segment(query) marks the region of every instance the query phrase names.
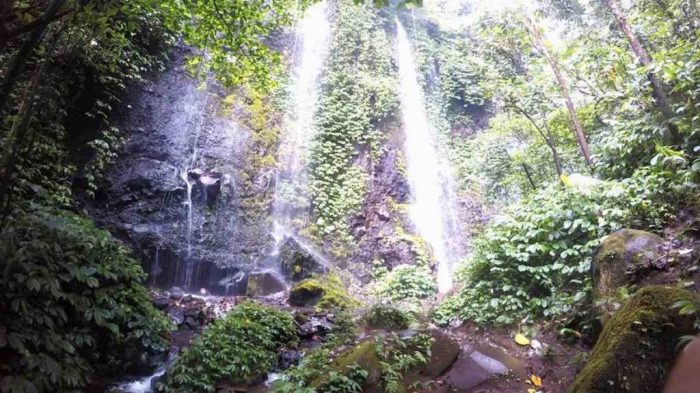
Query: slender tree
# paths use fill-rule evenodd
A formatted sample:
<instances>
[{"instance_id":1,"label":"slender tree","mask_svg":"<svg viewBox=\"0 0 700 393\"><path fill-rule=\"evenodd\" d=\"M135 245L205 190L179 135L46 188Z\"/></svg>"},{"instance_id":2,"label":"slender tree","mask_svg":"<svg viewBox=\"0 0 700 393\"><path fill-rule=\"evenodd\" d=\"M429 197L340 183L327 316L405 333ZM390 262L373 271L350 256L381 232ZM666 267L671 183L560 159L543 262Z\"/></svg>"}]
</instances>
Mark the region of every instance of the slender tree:
<instances>
[{"instance_id":1,"label":"slender tree","mask_svg":"<svg viewBox=\"0 0 700 393\"><path fill-rule=\"evenodd\" d=\"M576 111L570 92L567 80L561 71L558 60L558 55L548 47L543 38L538 27L528 18L526 21L527 28L535 42L535 46L545 58L550 66L555 77L572 122L574 133L582 155L589 168L593 167L590 150L584 130Z\"/></svg>"},{"instance_id":2,"label":"slender tree","mask_svg":"<svg viewBox=\"0 0 700 393\"><path fill-rule=\"evenodd\" d=\"M613 15L620 29L628 39L632 51L642 66L649 67L653 60L631 28L624 13L619 6L616 0L603 0L606 5ZM653 71L649 70L647 73L647 77L651 85L654 99L660 111L667 120L673 117L674 113L661 81ZM677 131L672 125L669 127L671 134L671 138L674 143L679 142Z\"/></svg>"}]
</instances>

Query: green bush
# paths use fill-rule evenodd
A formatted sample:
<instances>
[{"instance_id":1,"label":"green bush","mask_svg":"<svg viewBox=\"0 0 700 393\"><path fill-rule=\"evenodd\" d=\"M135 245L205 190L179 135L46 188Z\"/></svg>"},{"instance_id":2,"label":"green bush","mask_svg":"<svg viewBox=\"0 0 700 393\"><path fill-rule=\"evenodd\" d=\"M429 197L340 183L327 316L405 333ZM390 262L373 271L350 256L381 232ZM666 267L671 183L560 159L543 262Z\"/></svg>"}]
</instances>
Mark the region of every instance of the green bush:
<instances>
[{"instance_id":1,"label":"green bush","mask_svg":"<svg viewBox=\"0 0 700 393\"><path fill-rule=\"evenodd\" d=\"M376 329L390 330L401 330L409 328L412 318L409 314L398 308L385 305L375 305L365 314L364 319L368 327Z\"/></svg>"},{"instance_id":2,"label":"green bush","mask_svg":"<svg viewBox=\"0 0 700 393\"><path fill-rule=\"evenodd\" d=\"M216 384L223 381L237 385L249 385L257 382L274 367L277 361L277 350L283 346L292 344L298 339L293 318L288 313L250 301L239 305L224 318L214 322L188 347L181 353L167 372L162 383L158 385L158 390L164 392L214 392Z\"/></svg>"},{"instance_id":3,"label":"green bush","mask_svg":"<svg viewBox=\"0 0 700 393\"><path fill-rule=\"evenodd\" d=\"M377 285L374 289L375 294L380 298L385 298L392 301L415 300L425 299L434 295L437 291L437 286L428 266L400 265L389 271L382 266L376 267L373 273L373 278L377 281Z\"/></svg>"},{"instance_id":4,"label":"green bush","mask_svg":"<svg viewBox=\"0 0 700 393\"><path fill-rule=\"evenodd\" d=\"M622 227L661 227L671 219L678 203L693 195L693 189L676 173L653 168L643 168L632 177L622 182L603 182L587 188L552 186L513 206L506 217L490 227L474 242L475 250L474 255L461 273L462 288L458 294L442 303L433 313L434 321L444 325L455 317L482 323L510 324L526 316L552 317L571 313L586 305L590 290L590 268L593 252L602 237Z\"/></svg>"},{"instance_id":5,"label":"green bush","mask_svg":"<svg viewBox=\"0 0 700 393\"><path fill-rule=\"evenodd\" d=\"M145 276L138 262L131 258L128 251L106 231L95 228L91 221L69 212L43 208L25 211L14 210L0 240L0 259L2 263L2 279L0 285L0 370L4 377L0 383L0 390L4 392L48 392L82 390L98 377L104 377L117 370L122 372L154 364L167 350L170 325L166 318L154 308L146 290L141 284Z\"/></svg>"}]
</instances>

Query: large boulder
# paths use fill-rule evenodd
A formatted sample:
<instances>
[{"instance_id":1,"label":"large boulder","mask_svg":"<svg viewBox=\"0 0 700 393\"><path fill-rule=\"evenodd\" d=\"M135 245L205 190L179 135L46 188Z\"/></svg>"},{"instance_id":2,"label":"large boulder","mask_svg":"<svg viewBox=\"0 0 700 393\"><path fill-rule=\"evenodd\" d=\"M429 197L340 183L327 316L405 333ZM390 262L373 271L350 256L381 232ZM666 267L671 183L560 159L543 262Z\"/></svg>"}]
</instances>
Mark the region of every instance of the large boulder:
<instances>
[{"instance_id":1,"label":"large boulder","mask_svg":"<svg viewBox=\"0 0 700 393\"><path fill-rule=\"evenodd\" d=\"M302 245L294 237L289 237L284 242L280 248L279 254L281 270L286 279L293 281L300 281L309 278L315 274L327 273L327 269L320 260L307 248Z\"/></svg>"},{"instance_id":2,"label":"large boulder","mask_svg":"<svg viewBox=\"0 0 700 393\"><path fill-rule=\"evenodd\" d=\"M293 286L290 292L288 303L293 306L302 307L308 307L315 306L319 308L336 308L347 309L355 307L360 304L349 295L346 288L337 276L333 275L314 277L304 280Z\"/></svg>"},{"instance_id":3,"label":"large boulder","mask_svg":"<svg viewBox=\"0 0 700 393\"><path fill-rule=\"evenodd\" d=\"M430 359L423 368L419 371L420 375L431 378L436 378L444 374L457 360L461 352L459 344L452 338L440 330L436 329L430 329L422 332L431 335L433 342L430 351L431 355Z\"/></svg>"},{"instance_id":4,"label":"large boulder","mask_svg":"<svg viewBox=\"0 0 700 393\"><path fill-rule=\"evenodd\" d=\"M622 229L605 237L595 254L592 267L593 284L595 300L600 308L600 319L605 322L615 310L615 302L610 300L615 298L619 289L624 286L637 283L641 273L648 271L659 257L659 251L664 242L662 238L652 233L630 229Z\"/></svg>"},{"instance_id":5,"label":"large boulder","mask_svg":"<svg viewBox=\"0 0 700 393\"><path fill-rule=\"evenodd\" d=\"M263 272L253 272L248 275L246 295L250 297L261 296L265 296L284 291L287 289L286 285L283 280L273 273L268 271Z\"/></svg>"},{"instance_id":6,"label":"large boulder","mask_svg":"<svg viewBox=\"0 0 700 393\"><path fill-rule=\"evenodd\" d=\"M694 325L695 315L681 315L676 305L680 302L699 307L700 302L696 294L682 289L657 286L649 286L640 290L623 305L608 321L590 355L588 362L570 387L567 393L615 393L620 392L653 393L662 391L666 375L673 364L677 353L676 347L679 337L695 333Z\"/></svg>"}]
</instances>

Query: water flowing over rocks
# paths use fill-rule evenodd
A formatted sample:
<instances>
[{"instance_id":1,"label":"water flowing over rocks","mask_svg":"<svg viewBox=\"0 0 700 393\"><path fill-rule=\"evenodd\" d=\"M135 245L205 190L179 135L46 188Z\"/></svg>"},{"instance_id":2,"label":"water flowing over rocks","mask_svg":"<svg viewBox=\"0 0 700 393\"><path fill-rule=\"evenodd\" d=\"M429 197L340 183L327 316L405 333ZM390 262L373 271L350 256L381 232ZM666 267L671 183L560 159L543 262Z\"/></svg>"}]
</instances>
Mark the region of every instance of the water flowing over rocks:
<instances>
[{"instance_id":1,"label":"water flowing over rocks","mask_svg":"<svg viewBox=\"0 0 700 393\"><path fill-rule=\"evenodd\" d=\"M170 70L131 94L118 121L127 136L127 141L116 164L109 172L94 201L87 207L98 222L132 246L144 263L145 270L151 274L151 283L165 289L178 284L195 293L203 287L214 293L224 294L227 286L219 284L222 279L248 267L261 257L269 240L265 223L245 223L244 217L254 216L250 206L242 206L241 194L245 189L241 176L249 132L224 107L223 99L228 93L209 80L204 87L185 71L183 62L189 51L182 48L176 51ZM261 190L260 199L265 201L268 190Z\"/></svg>"}]
</instances>

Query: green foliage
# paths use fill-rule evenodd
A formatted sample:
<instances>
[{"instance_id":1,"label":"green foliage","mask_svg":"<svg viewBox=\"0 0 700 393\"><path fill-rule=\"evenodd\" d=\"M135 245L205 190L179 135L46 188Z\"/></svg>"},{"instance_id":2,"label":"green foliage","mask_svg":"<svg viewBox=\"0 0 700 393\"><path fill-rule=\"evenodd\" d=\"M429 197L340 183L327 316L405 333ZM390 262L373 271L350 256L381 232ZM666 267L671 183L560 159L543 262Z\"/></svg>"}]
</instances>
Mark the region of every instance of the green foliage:
<instances>
[{"instance_id":1,"label":"green foliage","mask_svg":"<svg viewBox=\"0 0 700 393\"><path fill-rule=\"evenodd\" d=\"M394 333L386 335L379 335L341 353L333 360L332 355L333 342L326 344L307 355L300 364L285 372L282 379L273 384L272 393L318 393L341 392L361 392L366 383L378 384L386 392L396 393L402 391L401 381L406 372L427 363L430 357L433 338L429 335L420 333L410 336L401 337Z\"/></svg>"},{"instance_id":2,"label":"green foliage","mask_svg":"<svg viewBox=\"0 0 700 393\"><path fill-rule=\"evenodd\" d=\"M310 154L310 181L309 186L313 211L318 229L323 237L342 243L351 244L345 223L350 215L359 211L366 191L367 176L364 170L354 162L361 152L376 157L380 154L382 138L377 125L390 117L397 104L390 53L390 45L382 24L384 20L380 11L368 4L354 5L342 0L338 5L329 58L326 65L326 74L322 81L320 101L316 118L318 130Z\"/></svg>"},{"instance_id":3,"label":"green foliage","mask_svg":"<svg viewBox=\"0 0 700 393\"><path fill-rule=\"evenodd\" d=\"M397 266L393 270L389 271L384 267L380 265L376 265L373 272L373 277L376 282L373 291L378 298L394 301L426 299L433 296L437 291L437 286L429 267L424 266L406 265Z\"/></svg>"},{"instance_id":4,"label":"green foliage","mask_svg":"<svg viewBox=\"0 0 700 393\"><path fill-rule=\"evenodd\" d=\"M296 2L289 0L280 0L266 1L262 0L244 1L229 0L209 1L205 0L154 2L143 0L147 4L151 3L155 10L163 15L164 22L171 30L180 33L185 43L199 49L201 53L189 60L190 69L203 76L212 71L225 85L234 86L246 82L254 83L258 89L266 89L274 85L272 76L281 70L281 54L263 42L264 38L273 34L293 21L297 4L303 9L309 2Z\"/></svg>"},{"instance_id":5,"label":"green foliage","mask_svg":"<svg viewBox=\"0 0 700 393\"><path fill-rule=\"evenodd\" d=\"M455 297L446 301L433 312L437 323L446 324L454 317L485 323L510 324L526 316L551 318L578 311L588 303L590 287L590 266L593 252L601 237L624 226L660 227L670 219L679 201L694 194L693 188L688 188L676 174L669 172L647 169L639 172L637 176L620 183L604 183L586 188L563 189L553 186L511 207L508 216L501 219L476 240L474 256L467 264L462 275L463 287Z\"/></svg>"},{"instance_id":6,"label":"green foliage","mask_svg":"<svg viewBox=\"0 0 700 393\"><path fill-rule=\"evenodd\" d=\"M19 151L15 174L15 191L22 198L37 196L42 200L53 203L68 204L72 201L71 184L75 179L91 195L95 190L97 181L107 166L117 157L115 153L122 143L122 134L111 123L110 116L119 105L127 87L140 81L148 72L163 70L166 51L175 39L164 27L159 14L147 10L138 2L128 3L118 2L106 4L90 4L67 16L67 20L49 27L44 41L39 43L33 56L29 58L27 70L18 76L15 87L10 93L8 105L0 110L4 116L0 128L0 136L3 142L3 165L8 159L12 145ZM9 48L0 52L0 70L7 71L17 52ZM31 84L37 77L41 82L36 87Z\"/></svg>"},{"instance_id":7,"label":"green foliage","mask_svg":"<svg viewBox=\"0 0 700 393\"><path fill-rule=\"evenodd\" d=\"M378 329L391 330L402 330L408 328L412 319L410 315L399 308L383 305L373 305L363 317L368 327Z\"/></svg>"},{"instance_id":8,"label":"green foliage","mask_svg":"<svg viewBox=\"0 0 700 393\"><path fill-rule=\"evenodd\" d=\"M4 377L0 385L2 392L49 392L82 390L98 377L110 376L113 372L154 365L168 349L169 322L152 304L148 293L141 284L145 276L138 262L132 258L126 249L106 231L96 229L91 221L69 212L36 207L29 210L14 210L0 241L0 259L3 265L3 274L0 283L0 350L3 360L0 369Z\"/></svg>"},{"instance_id":9,"label":"green foliage","mask_svg":"<svg viewBox=\"0 0 700 393\"><path fill-rule=\"evenodd\" d=\"M296 329L293 318L286 312L253 302L245 302L240 304L225 317L216 321L205 329L199 337L179 355L167 372L159 391L168 392L214 392L217 382L225 381L238 385L246 385L256 382L268 372L277 362L277 350L281 347L297 340Z\"/></svg>"},{"instance_id":10,"label":"green foliage","mask_svg":"<svg viewBox=\"0 0 700 393\"><path fill-rule=\"evenodd\" d=\"M404 375L407 371L426 364L430 358L433 339L430 335L420 333L406 338L399 337L395 332L385 338L376 340L375 352L379 361L383 391L387 393L401 393L405 387L401 385Z\"/></svg>"}]
</instances>

